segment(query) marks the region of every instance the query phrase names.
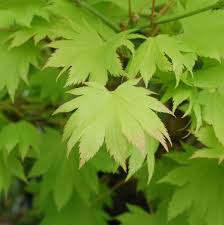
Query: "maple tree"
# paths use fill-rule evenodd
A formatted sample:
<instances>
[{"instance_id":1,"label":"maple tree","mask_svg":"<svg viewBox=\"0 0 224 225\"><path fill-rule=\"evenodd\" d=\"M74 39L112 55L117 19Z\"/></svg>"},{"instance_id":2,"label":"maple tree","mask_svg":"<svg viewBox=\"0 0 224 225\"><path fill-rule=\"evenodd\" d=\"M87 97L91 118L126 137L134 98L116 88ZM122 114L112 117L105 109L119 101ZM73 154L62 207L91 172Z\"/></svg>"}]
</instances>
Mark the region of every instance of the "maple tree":
<instances>
[{"instance_id":1,"label":"maple tree","mask_svg":"<svg viewBox=\"0 0 224 225\"><path fill-rule=\"evenodd\" d=\"M146 225L224 225L223 188L224 162L224 66L223 62L224 58L224 0L6 0L0 0L0 225L2 216L9 218L14 225L103 225L110 224L133 225L140 223ZM134 192L135 200L130 197L124 201L119 197L120 193L129 195L125 192Z\"/></svg>"}]
</instances>

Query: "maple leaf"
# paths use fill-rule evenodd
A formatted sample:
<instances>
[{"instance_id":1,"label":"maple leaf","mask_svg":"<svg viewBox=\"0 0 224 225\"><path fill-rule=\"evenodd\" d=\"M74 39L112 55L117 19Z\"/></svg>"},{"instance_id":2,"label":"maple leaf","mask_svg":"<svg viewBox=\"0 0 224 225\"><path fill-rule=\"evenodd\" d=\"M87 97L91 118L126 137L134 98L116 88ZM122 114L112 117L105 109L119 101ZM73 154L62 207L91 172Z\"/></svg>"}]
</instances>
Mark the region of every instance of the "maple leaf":
<instances>
[{"instance_id":1,"label":"maple leaf","mask_svg":"<svg viewBox=\"0 0 224 225\"><path fill-rule=\"evenodd\" d=\"M31 124L27 122L23 121L20 122L16 123L11 123L3 127L0 133L0 140L1 138L0 145L0 149L5 149L8 155L17 145L21 155L21 157L23 160L28 153L30 149L30 147L37 153L39 152L40 136L40 135L35 127Z\"/></svg>"},{"instance_id":2,"label":"maple leaf","mask_svg":"<svg viewBox=\"0 0 224 225\"><path fill-rule=\"evenodd\" d=\"M166 207L167 209L167 205L166 200L159 205L159 206L156 212L151 214L150 214L138 206L132 205L128 205L129 212L124 213L119 216L118 215L118 220L121 221L121 225L135 225L139 223L140 220L141 222L141 224L144 225L179 225L181 224L186 225L187 223L184 216L180 216L179 218L175 218L174 220L170 221L167 220L167 212Z\"/></svg>"},{"instance_id":3,"label":"maple leaf","mask_svg":"<svg viewBox=\"0 0 224 225\"><path fill-rule=\"evenodd\" d=\"M223 204L224 195L221 190L224 188L224 183L222 178L224 174L224 169L223 165L218 165L214 160L198 159L188 160L189 156L185 153L185 160L184 164L180 165L175 169L171 171L168 175L161 180L162 182L166 182L176 186L175 191L169 204L168 213L169 220L170 220L183 213L186 212L188 216L189 225L202 224L210 225L214 224L219 225L224 225Z\"/></svg>"},{"instance_id":4,"label":"maple leaf","mask_svg":"<svg viewBox=\"0 0 224 225\"><path fill-rule=\"evenodd\" d=\"M21 79L28 83L27 79L27 75L29 70L30 64L37 66L38 62L39 52L38 48L29 42L17 48L9 49L9 47L5 42L8 37L8 34L2 33L0 35L0 74L1 72L0 79L0 90L6 87L8 91L11 98L12 99L14 99L14 95L17 87L18 87L19 81Z\"/></svg>"},{"instance_id":5,"label":"maple leaf","mask_svg":"<svg viewBox=\"0 0 224 225\"><path fill-rule=\"evenodd\" d=\"M213 90L205 90L201 92L199 97L200 99L200 104L202 105L203 109L203 117L204 119L208 124L213 126L216 135L220 142L224 145L224 139L223 134L224 130L223 119L223 115L224 111L223 107L224 99L224 95L223 88L219 88L221 89Z\"/></svg>"},{"instance_id":6,"label":"maple leaf","mask_svg":"<svg viewBox=\"0 0 224 225\"><path fill-rule=\"evenodd\" d=\"M0 0L0 21L8 21L9 25L16 23L17 24L25 26L30 26L31 23L34 16L38 16L43 18L47 20L48 19L48 15L49 13L47 9L48 5L48 2L44 0L19 0L21 1L15 0L10 0L4 1L6 0Z\"/></svg>"},{"instance_id":7,"label":"maple leaf","mask_svg":"<svg viewBox=\"0 0 224 225\"><path fill-rule=\"evenodd\" d=\"M183 41L199 55L204 57L208 57L216 59L220 61L224 57L224 53L223 42L224 32L222 28L224 25L224 11L220 10L216 11L211 11L196 15L186 18L182 19L181 22L184 32L180 36L181 40ZM188 8L193 8L194 4L194 1L190 1L193 5L192 7L190 4ZM199 0L200 8L203 3ZM208 4L212 4L210 0ZM213 0L213 2L218 2L215 0Z\"/></svg>"},{"instance_id":8,"label":"maple leaf","mask_svg":"<svg viewBox=\"0 0 224 225\"><path fill-rule=\"evenodd\" d=\"M207 146L207 148L203 148L199 150L198 150L190 157L193 158L205 158L218 159L220 164L224 159L224 149L223 145L221 145L216 136L212 127L207 126L200 129L201 130L197 133L197 137L200 142Z\"/></svg>"},{"instance_id":9,"label":"maple leaf","mask_svg":"<svg viewBox=\"0 0 224 225\"><path fill-rule=\"evenodd\" d=\"M35 43L36 44L43 39L47 37L52 41L60 37L66 38L70 38L74 36L75 32L67 22L65 19L63 19L56 17L52 17L47 21L41 18L34 18L32 22L31 27L25 27L21 28L13 33L9 38L11 41L10 47L17 47L23 44L29 40L31 38L33 38Z\"/></svg>"},{"instance_id":10,"label":"maple leaf","mask_svg":"<svg viewBox=\"0 0 224 225\"><path fill-rule=\"evenodd\" d=\"M74 190L86 204L89 204L90 197L94 195L98 194L99 188L99 181L97 175L97 171L104 171L104 166L106 167L106 171L110 172L114 172L116 169L112 163L110 158L105 154L100 153L98 159L94 157L85 167L79 169L79 163L78 152L73 152L68 158L66 155L66 146L61 141L61 134L54 129L46 128L41 140L40 147L40 153L29 174L29 178L42 176L43 180L40 187L40 193L39 200L40 204L44 204L48 198L50 193L52 193L56 204L58 209L64 208L71 198ZM99 160L100 158L100 164L96 165Z\"/></svg>"},{"instance_id":11,"label":"maple leaf","mask_svg":"<svg viewBox=\"0 0 224 225\"><path fill-rule=\"evenodd\" d=\"M155 163L155 157L154 155L158 149L159 145L159 142L156 140L152 138L148 138L146 141L146 150L145 154L142 154L136 147L132 146L131 151L130 149L131 153L129 160L129 168L128 175L126 179L127 180L131 178L142 166L145 159L145 157L147 161L148 175L148 183L150 182L153 175Z\"/></svg>"},{"instance_id":12,"label":"maple leaf","mask_svg":"<svg viewBox=\"0 0 224 225\"><path fill-rule=\"evenodd\" d=\"M108 39L115 34L115 31L113 30L108 26L99 18L88 10L85 10L82 6L81 8L78 4L74 4L74 2L66 0L50 0L51 4L49 7L49 9L53 15L57 16L58 17L67 21L67 26L72 24L73 25L81 27L85 26L86 25L82 22L85 21L100 34ZM102 13L105 14L105 11Z\"/></svg>"},{"instance_id":13,"label":"maple leaf","mask_svg":"<svg viewBox=\"0 0 224 225\"><path fill-rule=\"evenodd\" d=\"M108 78L108 72L115 76L125 75L118 55L116 51L121 46L125 46L129 48L134 53L134 48L132 43L127 39L132 38L137 36L133 35L128 32L122 32L113 36L108 40L105 41L92 27L85 23L83 27L77 27L77 35L73 39L69 40L60 40L54 42L48 45L56 49L56 50L52 55L47 63L47 66L54 67L64 67L63 71L69 69L69 77L66 85L70 85L83 82L89 77L89 81L95 81L106 85ZM88 62L88 66L86 66L86 62Z\"/></svg>"},{"instance_id":14,"label":"maple leaf","mask_svg":"<svg viewBox=\"0 0 224 225\"><path fill-rule=\"evenodd\" d=\"M167 83L165 92L161 100L162 102L166 102L170 99L174 100L173 101L173 106L172 110L174 113L177 109L177 108L182 110L184 113L183 117L189 116L190 115L191 116L192 128L197 133L200 128L201 127L203 122L202 113L202 108L199 101L198 96L198 90L194 86L188 85L182 82L180 82L179 86L175 88L175 83L171 81L171 82Z\"/></svg>"},{"instance_id":15,"label":"maple leaf","mask_svg":"<svg viewBox=\"0 0 224 225\"><path fill-rule=\"evenodd\" d=\"M108 150L118 163L120 163L125 169L125 161L129 154L128 151L128 142L134 145L143 152L145 152L145 136L146 134L153 137L161 142L166 149L166 144L164 138L169 139L169 136L163 124L157 116L152 110L170 113L170 111L157 100L149 96L150 92L146 89L133 86L137 84L138 80L134 80L121 84L116 90L111 92L102 86L95 83L88 83L89 86L75 89L69 93L80 96L61 106L56 112L69 112L78 109L69 119L65 128L64 135L64 140L68 140L68 151L70 151L77 142L80 141L79 151L82 165L88 160L93 157L102 145L105 139L106 145Z\"/></svg>"},{"instance_id":16,"label":"maple leaf","mask_svg":"<svg viewBox=\"0 0 224 225\"><path fill-rule=\"evenodd\" d=\"M44 206L45 211L45 215L43 219L40 224L41 225L50 225L55 224L62 225L70 225L74 224L74 220L76 225L105 225L107 224L106 220L109 219L107 215L103 211L100 207L96 206L90 206L86 204L80 198L75 192L66 207L59 211L51 199Z\"/></svg>"},{"instance_id":17,"label":"maple leaf","mask_svg":"<svg viewBox=\"0 0 224 225\"><path fill-rule=\"evenodd\" d=\"M147 85L153 75L156 71L158 69L166 72L170 71L174 71L177 81L177 85L179 82L180 78L179 78L185 69L192 73L193 66L197 57L192 51L191 49L186 46L181 42L173 37L169 37L168 35L159 35L156 37L151 37L145 40L140 46L137 50L130 63L127 69L128 73L130 77L135 77L139 71L143 78L146 85Z\"/></svg>"},{"instance_id":18,"label":"maple leaf","mask_svg":"<svg viewBox=\"0 0 224 225\"><path fill-rule=\"evenodd\" d=\"M66 89L64 87L66 80L65 82L65 77L61 77L57 79L57 78L59 71L58 69L52 68L47 68L47 69L40 71L38 70L31 74L32 75L30 81L31 87L34 88L38 89L38 90L40 94L38 97L38 98L50 100L52 103L56 103L57 100L59 100L63 99Z\"/></svg>"}]
</instances>

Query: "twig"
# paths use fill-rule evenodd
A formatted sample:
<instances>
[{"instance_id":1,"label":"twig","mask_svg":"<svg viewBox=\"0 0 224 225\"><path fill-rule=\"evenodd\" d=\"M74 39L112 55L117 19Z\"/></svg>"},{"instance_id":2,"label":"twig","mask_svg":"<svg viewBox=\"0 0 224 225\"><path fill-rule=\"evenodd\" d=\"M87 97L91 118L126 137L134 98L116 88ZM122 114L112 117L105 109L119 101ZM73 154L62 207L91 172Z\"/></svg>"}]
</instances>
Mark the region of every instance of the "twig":
<instances>
[{"instance_id":1,"label":"twig","mask_svg":"<svg viewBox=\"0 0 224 225\"><path fill-rule=\"evenodd\" d=\"M159 11L157 15L159 17L160 17L167 13L167 12L172 6L175 2L175 0L170 0L167 2L168 3L164 5Z\"/></svg>"},{"instance_id":2,"label":"twig","mask_svg":"<svg viewBox=\"0 0 224 225\"><path fill-rule=\"evenodd\" d=\"M132 26L133 25L133 21L132 8L132 2L131 1L133 0L128 0L128 6L129 18L129 22Z\"/></svg>"},{"instance_id":3,"label":"twig","mask_svg":"<svg viewBox=\"0 0 224 225\"><path fill-rule=\"evenodd\" d=\"M109 196L118 189L126 183L126 182L125 178L124 180L122 180L115 184L112 188L107 191L103 193L97 198L92 202L92 206L93 205L104 200L107 196Z\"/></svg>"},{"instance_id":4,"label":"twig","mask_svg":"<svg viewBox=\"0 0 224 225\"><path fill-rule=\"evenodd\" d=\"M154 24L155 14L155 10L156 0L152 0L151 14L151 19L150 17L151 21L152 26Z\"/></svg>"},{"instance_id":5,"label":"twig","mask_svg":"<svg viewBox=\"0 0 224 225\"><path fill-rule=\"evenodd\" d=\"M157 19L158 18L162 16L168 12L168 11L175 2L175 0L169 0L159 11L157 15ZM160 29L158 25L154 26L154 27L151 32L151 36L156 36L157 34L158 32L159 34Z\"/></svg>"},{"instance_id":6,"label":"twig","mask_svg":"<svg viewBox=\"0 0 224 225\"><path fill-rule=\"evenodd\" d=\"M93 7L83 0L76 0L76 2L79 6L84 8L86 9L93 14L99 18L107 25L116 32L120 32L120 30L118 26L112 22L105 16L102 14L97 10Z\"/></svg>"},{"instance_id":7,"label":"twig","mask_svg":"<svg viewBox=\"0 0 224 225\"><path fill-rule=\"evenodd\" d=\"M215 3L205 7L203 7L199 9L193 10L191 12L183 13L185 14L177 15L172 17L159 20L155 21L154 24L156 25L163 24L175 21L192 16L205 12L211 10L216 10L221 8L224 7L224 1L221 1L221 3L219 2ZM138 30L143 30L147 28L152 27L152 24L148 24L150 25L146 25L139 28Z\"/></svg>"}]
</instances>

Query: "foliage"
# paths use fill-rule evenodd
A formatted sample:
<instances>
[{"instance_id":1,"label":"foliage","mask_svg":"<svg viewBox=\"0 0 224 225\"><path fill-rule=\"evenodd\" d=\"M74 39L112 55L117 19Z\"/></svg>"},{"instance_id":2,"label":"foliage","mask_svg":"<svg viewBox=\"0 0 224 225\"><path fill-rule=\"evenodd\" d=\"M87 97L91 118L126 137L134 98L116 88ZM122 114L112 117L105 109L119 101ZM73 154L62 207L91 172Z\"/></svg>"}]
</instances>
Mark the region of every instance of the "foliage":
<instances>
[{"instance_id":1,"label":"foliage","mask_svg":"<svg viewBox=\"0 0 224 225\"><path fill-rule=\"evenodd\" d=\"M224 62L224 30L224 0L51 0L0 0L0 216L4 215L12 200L11 212L19 211L13 219L13 224L68 225L104 225L118 222L124 225L134 225L140 223L147 225L224 225L223 189L224 133ZM116 190L123 186L131 187L136 184L135 194L142 194L141 204L135 206L131 198L124 202L127 207L113 214L113 206L119 199ZM32 196L30 208L22 204L27 201L27 196ZM14 201L12 196L18 192L23 196Z\"/></svg>"}]
</instances>

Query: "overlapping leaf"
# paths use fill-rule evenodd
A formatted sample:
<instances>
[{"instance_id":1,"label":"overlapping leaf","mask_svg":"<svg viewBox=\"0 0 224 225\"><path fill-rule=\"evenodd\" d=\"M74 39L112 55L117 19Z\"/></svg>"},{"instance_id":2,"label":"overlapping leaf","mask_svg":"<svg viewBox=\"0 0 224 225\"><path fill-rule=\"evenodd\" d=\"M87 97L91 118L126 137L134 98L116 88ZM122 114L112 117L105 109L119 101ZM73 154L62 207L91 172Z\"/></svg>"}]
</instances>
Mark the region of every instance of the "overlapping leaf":
<instances>
[{"instance_id":1,"label":"overlapping leaf","mask_svg":"<svg viewBox=\"0 0 224 225\"><path fill-rule=\"evenodd\" d=\"M70 85L83 82L89 77L89 81L95 81L105 85L108 79L108 73L109 73L115 76L125 75L118 55L116 51L119 47L124 46L128 47L133 53L133 44L129 40L129 38L135 37L128 32L124 32L117 34L113 36L108 40L104 40L92 27L85 23L84 23L83 27L77 27L77 35L73 39L67 40L61 40L53 42L49 46L56 49L55 53L53 53L48 62L46 66L57 67L63 67L63 70L69 70L69 77L66 85ZM88 66L86 66L86 62L88 62Z\"/></svg>"},{"instance_id":2,"label":"overlapping leaf","mask_svg":"<svg viewBox=\"0 0 224 225\"><path fill-rule=\"evenodd\" d=\"M25 27L21 28L16 31L11 35L10 34L11 43L10 47L17 47L23 44L31 38L33 38L36 44L41 40L47 37L51 40L53 41L57 38L62 38L60 37L66 38L70 38L74 36L74 31L72 28L65 19L63 19L56 17L51 17L47 22L46 20L39 18L35 18L32 23L32 27Z\"/></svg>"},{"instance_id":3,"label":"overlapping leaf","mask_svg":"<svg viewBox=\"0 0 224 225\"><path fill-rule=\"evenodd\" d=\"M199 141L208 147L204 148L203 148L197 151L193 154L191 158L205 158L218 159L220 164L224 159L224 147L220 143L215 135L214 130L212 129L213 128L208 126L203 128L198 132L197 136Z\"/></svg>"},{"instance_id":4,"label":"overlapping leaf","mask_svg":"<svg viewBox=\"0 0 224 225\"><path fill-rule=\"evenodd\" d=\"M3 128L0 133L0 149L3 149L7 151L8 155L17 145L23 160L28 153L31 147L37 154L39 150L40 138L41 138L39 133L37 129L31 124L27 122L23 121L22 121L18 123L12 123L3 127Z\"/></svg>"},{"instance_id":5,"label":"overlapping leaf","mask_svg":"<svg viewBox=\"0 0 224 225\"><path fill-rule=\"evenodd\" d=\"M182 19L181 21L184 31L182 35L180 36L182 40L192 48L197 54L201 56L208 57L220 60L224 57L224 50L222 41L224 36L224 32L222 28L224 24L224 10L215 10L206 12L186 18ZM209 0L199 1L192 1L187 1L186 11L187 10L189 11L204 7L206 5L210 5L218 1L217 0L207 1Z\"/></svg>"},{"instance_id":6,"label":"overlapping leaf","mask_svg":"<svg viewBox=\"0 0 224 225\"><path fill-rule=\"evenodd\" d=\"M31 23L34 16L39 16L45 19L48 19L48 9L47 11L48 1L46 0L19 0L21 1L13 0L6 0L8 1L1 0L0 3L0 26L3 27L7 24L9 25L16 24L14 23L25 26L30 26L30 22Z\"/></svg>"},{"instance_id":7,"label":"overlapping leaf","mask_svg":"<svg viewBox=\"0 0 224 225\"><path fill-rule=\"evenodd\" d=\"M159 207L156 212L157 213L150 214L145 211L139 207L138 206L130 205L128 206L129 210L129 212L125 213L118 217L118 218L121 222L121 225L135 225L141 221L141 224L144 225L179 225L181 224L186 225L187 223L184 216L177 218L171 221L168 221L167 218L167 214L166 209L167 205L166 202L163 202Z\"/></svg>"},{"instance_id":8,"label":"overlapping leaf","mask_svg":"<svg viewBox=\"0 0 224 225\"><path fill-rule=\"evenodd\" d=\"M23 81L28 82L27 77L30 65L30 64L35 65L39 64L38 63L39 53L39 49L29 42L17 48L9 49L9 47L5 42L8 37L8 34L1 33L0 36L0 90L6 87L11 97L13 100L15 92L18 86L20 79L25 80Z\"/></svg>"},{"instance_id":9,"label":"overlapping leaf","mask_svg":"<svg viewBox=\"0 0 224 225\"><path fill-rule=\"evenodd\" d=\"M179 76L184 72L182 71L187 70L192 73L193 67L195 63L196 57L192 50L183 43L174 38L167 35L160 35L156 37L151 37L145 40L145 41L138 49L135 55L131 61L128 67L128 72L129 76L134 77L140 72L140 73L143 78L146 86L153 75L158 69L161 71L172 71L176 74L177 84L180 80Z\"/></svg>"},{"instance_id":10,"label":"overlapping leaf","mask_svg":"<svg viewBox=\"0 0 224 225\"><path fill-rule=\"evenodd\" d=\"M200 224L213 225L213 224L222 225L224 224L223 209L224 211L223 204L224 196L222 190L224 186L224 183L222 178L224 174L224 169L223 165L218 165L216 161L210 160L200 159L188 160L188 158L185 158L185 165L180 165L175 169L168 174L162 181L167 182L176 186L176 190L169 205L168 216L170 220L185 212L189 215L188 220L190 225Z\"/></svg>"},{"instance_id":11,"label":"overlapping leaf","mask_svg":"<svg viewBox=\"0 0 224 225\"><path fill-rule=\"evenodd\" d=\"M95 207L97 206L91 207L89 206L82 201L77 194L74 194L71 200L66 206L65 208L59 211L57 209L50 198L50 200L45 207L45 216L40 225L50 225L54 224L61 225L74 225L74 220L76 225L107 225L106 220L108 217L101 209L100 207Z\"/></svg>"},{"instance_id":12,"label":"overlapping leaf","mask_svg":"<svg viewBox=\"0 0 224 225\"><path fill-rule=\"evenodd\" d=\"M29 177L43 176L43 180L40 186L39 204L44 204L52 192L58 209L62 209L70 200L74 191L78 194L85 203L85 204L89 203L90 197L98 193L99 186L97 174L97 171L104 171L104 164L105 162L107 167L105 171L111 172L116 170L116 168L111 161L110 158L105 156L105 154L100 154L100 158L104 163L103 164L95 166L94 160L96 163L98 158L94 158L93 161L81 169L79 169L79 161L77 152L69 156L69 158L66 157L66 147L61 141L61 135L56 131L52 129L47 128L44 134L40 147L40 153L39 157L36 161L29 174Z\"/></svg>"}]
</instances>

